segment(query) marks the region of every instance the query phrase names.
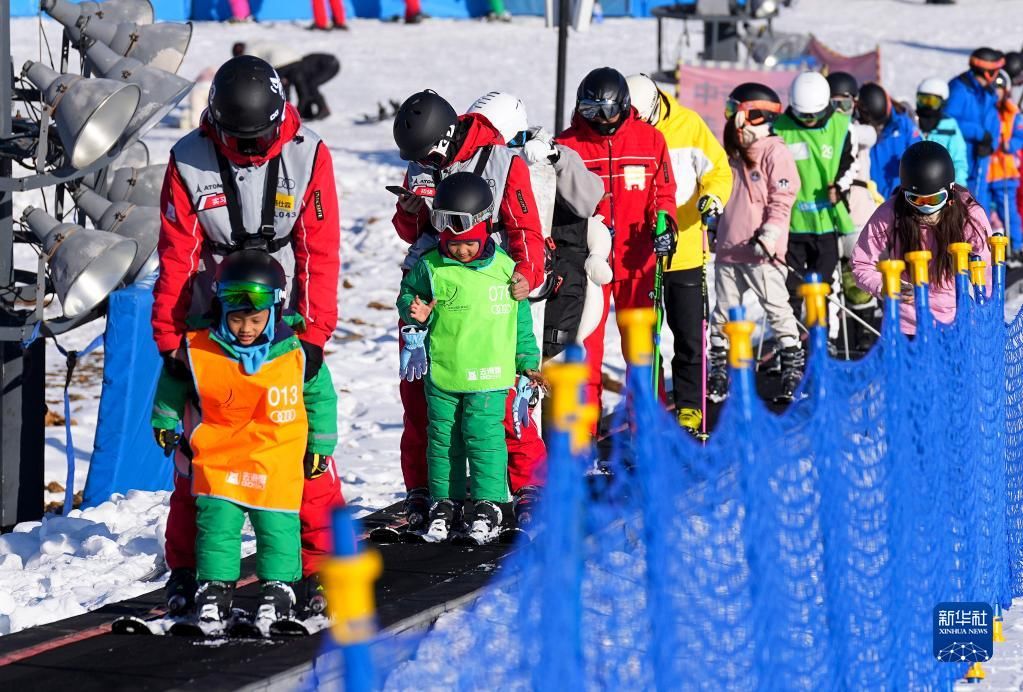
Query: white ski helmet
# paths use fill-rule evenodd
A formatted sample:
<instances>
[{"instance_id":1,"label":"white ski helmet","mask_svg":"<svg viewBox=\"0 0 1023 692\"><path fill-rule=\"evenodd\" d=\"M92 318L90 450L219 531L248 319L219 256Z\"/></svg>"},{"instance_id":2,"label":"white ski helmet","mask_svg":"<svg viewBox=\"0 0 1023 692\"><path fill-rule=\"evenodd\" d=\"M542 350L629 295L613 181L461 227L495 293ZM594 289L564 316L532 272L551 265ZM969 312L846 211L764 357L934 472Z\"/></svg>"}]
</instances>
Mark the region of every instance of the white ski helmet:
<instances>
[{"instance_id":1,"label":"white ski helmet","mask_svg":"<svg viewBox=\"0 0 1023 692\"><path fill-rule=\"evenodd\" d=\"M791 83L789 103L794 112L802 114L815 114L823 112L830 104L830 87L825 77L821 73L808 71L800 74Z\"/></svg>"},{"instance_id":2,"label":"white ski helmet","mask_svg":"<svg viewBox=\"0 0 1023 692\"><path fill-rule=\"evenodd\" d=\"M519 133L528 129L528 121L524 104L516 97L507 93L495 91L491 91L478 98L470 107L467 113L477 113L483 115L500 133L507 144Z\"/></svg>"},{"instance_id":3,"label":"white ski helmet","mask_svg":"<svg viewBox=\"0 0 1023 692\"><path fill-rule=\"evenodd\" d=\"M947 101L949 97L949 88L947 82L943 79L935 77L930 77L922 81L917 88L916 93L921 94L938 95L943 101Z\"/></svg>"},{"instance_id":4,"label":"white ski helmet","mask_svg":"<svg viewBox=\"0 0 1023 692\"><path fill-rule=\"evenodd\" d=\"M652 125L656 125L660 120L661 100L660 91L652 79L647 74L636 74L626 77L632 105L636 108L641 119Z\"/></svg>"}]
</instances>

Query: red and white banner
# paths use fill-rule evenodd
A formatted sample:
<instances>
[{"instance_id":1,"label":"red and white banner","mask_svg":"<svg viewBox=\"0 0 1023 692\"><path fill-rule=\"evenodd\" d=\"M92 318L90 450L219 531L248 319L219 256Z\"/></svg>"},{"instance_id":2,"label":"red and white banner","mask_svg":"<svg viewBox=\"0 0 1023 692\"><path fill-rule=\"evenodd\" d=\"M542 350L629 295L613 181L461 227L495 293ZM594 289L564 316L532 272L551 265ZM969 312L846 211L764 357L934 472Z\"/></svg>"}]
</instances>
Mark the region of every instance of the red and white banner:
<instances>
[{"instance_id":1,"label":"red and white banner","mask_svg":"<svg viewBox=\"0 0 1023 692\"><path fill-rule=\"evenodd\" d=\"M679 79L678 96L681 104L697 112L705 121L720 141L722 136L725 119L724 112L725 102L730 92L738 85L745 82L758 82L773 88L785 103L791 82L800 71L796 68L780 69L754 69L730 67L725 63L693 65L680 64L678 70Z\"/></svg>"}]
</instances>

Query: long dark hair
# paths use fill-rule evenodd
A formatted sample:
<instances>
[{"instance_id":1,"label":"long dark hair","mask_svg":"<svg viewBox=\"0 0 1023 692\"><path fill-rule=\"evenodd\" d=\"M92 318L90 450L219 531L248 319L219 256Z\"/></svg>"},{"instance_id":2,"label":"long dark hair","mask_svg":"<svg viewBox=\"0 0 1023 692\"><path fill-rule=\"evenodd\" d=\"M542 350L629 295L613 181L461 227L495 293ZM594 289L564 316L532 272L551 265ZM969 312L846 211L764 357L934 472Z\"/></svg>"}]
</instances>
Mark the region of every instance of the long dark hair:
<instances>
[{"instance_id":1,"label":"long dark hair","mask_svg":"<svg viewBox=\"0 0 1023 692\"><path fill-rule=\"evenodd\" d=\"M742 146L740 136L733 117L726 121L723 133L723 142L725 151L728 157L735 160L740 161L749 169L754 168L756 164L752 156L746 148Z\"/></svg>"},{"instance_id":2,"label":"long dark hair","mask_svg":"<svg viewBox=\"0 0 1023 692\"><path fill-rule=\"evenodd\" d=\"M979 205L968 190L953 183L948 203L938 212L937 222L933 224L934 248L923 247L920 229L920 216L906 200L901 187L896 190L894 205L893 242L897 244L904 256L907 251L931 249L934 275L930 280L937 284L951 285L954 277L953 259L948 250L950 244L966 241L966 227L972 227L979 231L970 213L970 207Z\"/></svg>"}]
</instances>

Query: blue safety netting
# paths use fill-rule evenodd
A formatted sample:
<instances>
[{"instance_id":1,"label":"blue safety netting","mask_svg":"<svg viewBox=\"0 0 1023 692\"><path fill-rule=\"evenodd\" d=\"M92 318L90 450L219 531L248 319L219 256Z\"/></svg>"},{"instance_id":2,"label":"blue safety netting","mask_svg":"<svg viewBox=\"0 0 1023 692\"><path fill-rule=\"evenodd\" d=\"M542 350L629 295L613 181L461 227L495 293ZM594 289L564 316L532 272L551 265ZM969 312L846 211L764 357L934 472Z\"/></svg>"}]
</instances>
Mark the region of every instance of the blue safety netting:
<instances>
[{"instance_id":1,"label":"blue safety netting","mask_svg":"<svg viewBox=\"0 0 1023 692\"><path fill-rule=\"evenodd\" d=\"M876 347L860 362L840 362L812 352L800 399L781 417L768 412L753 393L751 375L733 377L733 391L711 440L705 447L691 440L650 396L649 371L639 367L630 374L628 404L619 408L626 428L604 470L596 471L592 455L571 456L561 434L552 441L549 480L541 508L542 530L534 543L519 549L474 604L441 616L427 633L381 636L375 644L377 687L384 689L535 689L894 690L947 689L966 672L966 664L937 663L932 652L932 612L941 601L984 602L1008 607L1023 587L1023 321L1006 326L998 300L981 306L965 299L956 323L907 340L888 322ZM325 689L339 674L340 656L335 649L322 657L313 683Z\"/></svg>"}]
</instances>

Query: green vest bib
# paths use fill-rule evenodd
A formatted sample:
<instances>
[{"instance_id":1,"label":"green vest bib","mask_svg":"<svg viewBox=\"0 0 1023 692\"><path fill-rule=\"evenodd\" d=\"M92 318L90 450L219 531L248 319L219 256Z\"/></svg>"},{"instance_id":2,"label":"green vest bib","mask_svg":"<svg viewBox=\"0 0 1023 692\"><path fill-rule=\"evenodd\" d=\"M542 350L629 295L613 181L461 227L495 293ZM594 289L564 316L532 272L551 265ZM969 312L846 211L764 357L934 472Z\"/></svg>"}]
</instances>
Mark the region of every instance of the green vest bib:
<instances>
[{"instance_id":1,"label":"green vest bib","mask_svg":"<svg viewBox=\"0 0 1023 692\"><path fill-rule=\"evenodd\" d=\"M437 302L429 332L430 378L435 386L447 392L485 392L511 388L515 382L515 358L517 339L518 303L511 297L509 282L514 270L514 261L499 248L487 266L471 267L444 257L435 249L422 257L429 270L433 296Z\"/></svg>"},{"instance_id":2,"label":"green vest bib","mask_svg":"<svg viewBox=\"0 0 1023 692\"><path fill-rule=\"evenodd\" d=\"M795 160L801 183L801 187L792 211L790 226L790 234L823 234L832 232L849 233L856 230L845 203L831 204L828 199L828 187L835 182L845 141L849 131L850 117L836 111L823 128L805 128L796 123L786 112L774 122L774 130L786 143Z\"/></svg>"}]
</instances>

